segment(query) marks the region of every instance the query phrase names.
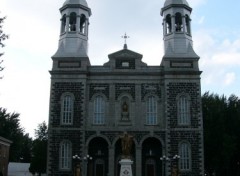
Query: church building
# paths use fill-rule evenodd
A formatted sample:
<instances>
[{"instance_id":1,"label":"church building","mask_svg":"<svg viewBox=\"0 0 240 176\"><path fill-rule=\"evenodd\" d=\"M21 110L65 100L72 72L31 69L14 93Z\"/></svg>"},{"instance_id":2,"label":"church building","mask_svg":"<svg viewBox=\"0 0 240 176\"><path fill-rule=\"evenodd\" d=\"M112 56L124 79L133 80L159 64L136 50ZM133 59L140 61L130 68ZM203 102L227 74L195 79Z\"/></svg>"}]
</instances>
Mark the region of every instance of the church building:
<instances>
[{"instance_id":1,"label":"church building","mask_svg":"<svg viewBox=\"0 0 240 176\"><path fill-rule=\"evenodd\" d=\"M191 15L192 9L186 0L166 0L160 12L163 26L164 54L160 65L150 66L142 61L143 55L129 49L126 43L121 50L108 54L109 61L100 66L92 66L88 54L89 22L92 11L85 0L66 0L60 9L61 17L61 25L58 49L52 57L53 64L50 72L51 76L50 104L49 115L49 134L47 176L119 176L121 155L121 143L120 136L127 133L133 137L133 142L131 154L133 176L204 176L203 119L202 121L200 72L198 62L200 58L195 52L193 48L191 25Z\"/></svg>"}]
</instances>

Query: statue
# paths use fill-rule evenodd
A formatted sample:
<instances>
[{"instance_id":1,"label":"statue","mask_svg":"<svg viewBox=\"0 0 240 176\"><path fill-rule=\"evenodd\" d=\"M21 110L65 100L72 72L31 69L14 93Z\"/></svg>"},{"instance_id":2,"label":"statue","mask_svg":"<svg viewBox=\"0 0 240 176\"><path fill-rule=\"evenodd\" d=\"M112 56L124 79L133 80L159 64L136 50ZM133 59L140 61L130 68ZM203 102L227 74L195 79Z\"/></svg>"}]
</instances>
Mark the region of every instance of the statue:
<instances>
[{"instance_id":1,"label":"statue","mask_svg":"<svg viewBox=\"0 0 240 176\"><path fill-rule=\"evenodd\" d=\"M130 159L131 152L132 148L133 140L133 136L130 135L125 132L123 136L120 136L122 149L122 157L125 158Z\"/></svg>"},{"instance_id":2,"label":"statue","mask_svg":"<svg viewBox=\"0 0 240 176\"><path fill-rule=\"evenodd\" d=\"M75 176L81 176L81 172L80 165L78 163L75 170Z\"/></svg>"},{"instance_id":3,"label":"statue","mask_svg":"<svg viewBox=\"0 0 240 176\"><path fill-rule=\"evenodd\" d=\"M122 120L129 120L129 114L128 105L126 101L124 101L124 103L122 105L122 111L121 116L122 114Z\"/></svg>"},{"instance_id":4,"label":"statue","mask_svg":"<svg viewBox=\"0 0 240 176\"><path fill-rule=\"evenodd\" d=\"M170 175L175 176L179 176L179 171L177 167L177 166L174 165L172 169L172 174Z\"/></svg>"}]
</instances>

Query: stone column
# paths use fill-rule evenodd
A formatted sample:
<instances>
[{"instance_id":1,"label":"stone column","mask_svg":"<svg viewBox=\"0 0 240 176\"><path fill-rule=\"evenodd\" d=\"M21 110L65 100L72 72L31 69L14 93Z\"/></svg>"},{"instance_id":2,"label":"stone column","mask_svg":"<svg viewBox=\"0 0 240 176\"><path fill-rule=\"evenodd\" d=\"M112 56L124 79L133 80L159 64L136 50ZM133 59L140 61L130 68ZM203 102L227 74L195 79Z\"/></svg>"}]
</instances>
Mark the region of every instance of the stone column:
<instances>
[{"instance_id":1,"label":"stone column","mask_svg":"<svg viewBox=\"0 0 240 176\"><path fill-rule=\"evenodd\" d=\"M89 24L89 19L87 17L85 20L85 26L84 33L87 37L88 36L88 32Z\"/></svg>"},{"instance_id":2,"label":"stone column","mask_svg":"<svg viewBox=\"0 0 240 176\"><path fill-rule=\"evenodd\" d=\"M183 14L182 19L182 23L183 27L182 25L183 29L183 32L186 33L187 29L186 30L187 27L186 22L186 18Z\"/></svg>"},{"instance_id":3,"label":"stone column","mask_svg":"<svg viewBox=\"0 0 240 176\"><path fill-rule=\"evenodd\" d=\"M114 174L114 154L115 156L114 146L110 146L109 149L109 154L108 161L109 161L108 166L109 170L108 168L108 176L113 176Z\"/></svg>"},{"instance_id":4,"label":"stone column","mask_svg":"<svg viewBox=\"0 0 240 176\"><path fill-rule=\"evenodd\" d=\"M172 27L171 32L174 33L176 32L175 17L175 15L172 15L171 17Z\"/></svg>"},{"instance_id":5,"label":"stone column","mask_svg":"<svg viewBox=\"0 0 240 176\"><path fill-rule=\"evenodd\" d=\"M135 159L136 163L136 176L142 176L142 147L141 146L137 146L136 149L136 161Z\"/></svg>"},{"instance_id":6,"label":"stone column","mask_svg":"<svg viewBox=\"0 0 240 176\"><path fill-rule=\"evenodd\" d=\"M189 19L189 35L193 35L191 33L191 19Z\"/></svg>"},{"instance_id":7,"label":"stone column","mask_svg":"<svg viewBox=\"0 0 240 176\"><path fill-rule=\"evenodd\" d=\"M70 16L66 16L66 33L70 32L69 31L69 24Z\"/></svg>"},{"instance_id":8,"label":"stone column","mask_svg":"<svg viewBox=\"0 0 240 176\"><path fill-rule=\"evenodd\" d=\"M166 18L164 18L163 21L162 26L163 24L163 36L167 35L167 29Z\"/></svg>"},{"instance_id":9,"label":"stone column","mask_svg":"<svg viewBox=\"0 0 240 176\"><path fill-rule=\"evenodd\" d=\"M80 24L81 16L78 15L77 17L76 26L76 32L80 32Z\"/></svg>"}]
</instances>

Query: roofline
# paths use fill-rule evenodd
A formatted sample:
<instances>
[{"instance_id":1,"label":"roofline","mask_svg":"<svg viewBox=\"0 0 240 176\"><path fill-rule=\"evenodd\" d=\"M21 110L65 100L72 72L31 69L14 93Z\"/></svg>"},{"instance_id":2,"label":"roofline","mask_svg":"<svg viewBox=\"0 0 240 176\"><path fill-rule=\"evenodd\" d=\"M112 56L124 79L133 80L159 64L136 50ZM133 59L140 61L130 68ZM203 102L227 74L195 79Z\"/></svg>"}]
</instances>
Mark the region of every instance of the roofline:
<instances>
[{"instance_id":1,"label":"roofline","mask_svg":"<svg viewBox=\"0 0 240 176\"><path fill-rule=\"evenodd\" d=\"M67 8L80 8L84 9L88 11L90 17L92 14L91 9L90 8L85 6L81 4L67 4L65 5L59 9L60 11L61 12Z\"/></svg>"},{"instance_id":2,"label":"roofline","mask_svg":"<svg viewBox=\"0 0 240 176\"><path fill-rule=\"evenodd\" d=\"M185 4L171 4L167 6L166 6L161 9L161 16L163 16L163 11L164 11L170 8L175 7L183 7L190 11L190 14L192 12L192 8Z\"/></svg>"},{"instance_id":3,"label":"roofline","mask_svg":"<svg viewBox=\"0 0 240 176\"><path fill-rule=\"evenodd\" d=\"M0 143L3 142L7 145L9 145L13 143L13 142L7 139L0 136Z\"/></svg>"}]
</instances>

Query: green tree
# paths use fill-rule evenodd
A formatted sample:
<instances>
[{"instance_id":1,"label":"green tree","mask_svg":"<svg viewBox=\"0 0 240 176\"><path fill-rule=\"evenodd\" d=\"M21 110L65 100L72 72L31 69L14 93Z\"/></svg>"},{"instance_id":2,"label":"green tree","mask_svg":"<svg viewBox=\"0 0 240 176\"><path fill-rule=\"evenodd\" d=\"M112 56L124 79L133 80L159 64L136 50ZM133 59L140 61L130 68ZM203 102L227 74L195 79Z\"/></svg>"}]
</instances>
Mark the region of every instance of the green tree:
<instances>
[{"instance_id":1,"label":"green tree","mask_svg":"<svg viewBox=\"0 0 240 176\"><path fill-rule=\"evenodd\" d=\"M211 94L208 92L202 96L203 113L204 127L204 134L205 156L205 169L210 173L216 172L215 173L220 176L240 176L239 163L240 165L240 155L238 151L240 144L240 128L239 130L240 122L240 101L238 97L234 95L232 95L228 98L224 96L220 96L216 94Z\"/></svg>"},{"instance_id":2,"label":"green tree","mask_svg":"<svg viewBox=\"0 0 240 176\"><path fill-rule=\"evenodd\" d=\"M8 39L8 35L6 35L3 31L3 26L4 20L7 18L5 17L0 17L0 46L3 47L5 46L3 42L4 42L4 40ZM4 67L1 66L3 61L4 60L0 60L0 71L3 71ZM2 51L1 53L0 51L0 58L3 54ZM1 80L1 76L0 78Z\"/></svg>"},{"instance_id":3,"label":"green tree","mask_svg":"<svg viewBox=\"0 0 240 176\"><path fill-rule=\"evenodd\" d=\"M34 174L37 173L40 175L43 173L46 173L47 157L47 147L48 137L47 133L48 131L47 126L45 122L44 122L40 124L39 123L37 130L35 130L35 135L36 139L33 142L32 154L32 158L30 166L29 171Z\"/></svg>"},{"instance_id":4,"label":"green tree","mask_svg":"<svg viewBox=\"0 0 240 176\"><path fill-rule=\"evenodd\" d=\"M11 144L10 151L10 156L9 160L12 162L19 162L23 155L22 151L23 147L27 147L24 144L24 139L28 138L28 135L25 136L24 133L24 129L21 127L20 122L20 114L18 113L8 113L6 109L2 108L0 108L0 136L1 136L10 140L14 143Z\"/></svg>"},{"instance_id":5,"label":"green tree","mask_svg":"<svg viewBox=\"0 0 240 176\"><path fill-rule=\"evenodd\" d=\"M23 137L22 138L22 144L20 150L21 162L28 163L32 162L31 161L31 152L33 143L32 138L29 136L28 132L26 135L25 133Z\"/></svg>"}]
</instances>

